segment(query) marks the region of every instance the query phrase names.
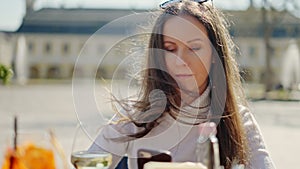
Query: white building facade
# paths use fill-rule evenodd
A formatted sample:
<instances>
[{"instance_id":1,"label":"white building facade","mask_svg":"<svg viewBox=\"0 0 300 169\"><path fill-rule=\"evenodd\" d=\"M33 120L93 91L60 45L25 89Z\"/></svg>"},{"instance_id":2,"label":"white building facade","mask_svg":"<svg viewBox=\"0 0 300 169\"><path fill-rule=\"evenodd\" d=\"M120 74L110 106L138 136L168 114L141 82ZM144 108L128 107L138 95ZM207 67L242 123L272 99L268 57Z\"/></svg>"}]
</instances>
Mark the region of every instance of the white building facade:
<instances>
[{"instance_id":1,"label":"white building facade","mask_svg":"<svg viewBox=\"0 0 300 169\"><path fill-rule=\"evenodd\" d=\"M93 44L85 45L93 34L103 26L112 21L121 17L140 12L147 12L142 10L108 9L41 9L38 11L32 11L26 14L22 24L18 30L9 36L17 37L21 35L25 36L27 48L26 57L28 73L28 78L49 78L68 79L72 78L75 66L83 77L94 74L103 78L111 78L116 67L124 58L124 50L130 50L130 44L120 42L117 50L111 50L111 46L106 45L114 41L118 41L124 35L123 24L119 27L115 27L106 34L102 34ZM230 18L234 23L231 27L230 31L241 52L240 56L237 58L241 68L241 72L246 71L243 75L245 80L251 82L260 83L264 80L265 58L266 53L263 38L263 32L260 11L251 8L246 11L224 11L230 14ZM275 75L274 84L280 83L281 64L285 58L284 54L291 39L295 39L299 47L300 31L300 19L287 14L282 22L277 25L272 33L271 42L273 53L271 63ZM109 56L100 66L98 56L110 50ZM9 55L14 55L14 49L9 45L3 46L4 43L1 42L3 50L7 52L12 51ZM78 56L86 56L88 60L77 63ZM134 30L137 25L128 23ZM0 34L0 42L4 36ZM0 53L0 57L6 54ZM144 19L140 22L147 22ZM126 67L123 71L126 72Z\"/></svg>"}]
</instances>

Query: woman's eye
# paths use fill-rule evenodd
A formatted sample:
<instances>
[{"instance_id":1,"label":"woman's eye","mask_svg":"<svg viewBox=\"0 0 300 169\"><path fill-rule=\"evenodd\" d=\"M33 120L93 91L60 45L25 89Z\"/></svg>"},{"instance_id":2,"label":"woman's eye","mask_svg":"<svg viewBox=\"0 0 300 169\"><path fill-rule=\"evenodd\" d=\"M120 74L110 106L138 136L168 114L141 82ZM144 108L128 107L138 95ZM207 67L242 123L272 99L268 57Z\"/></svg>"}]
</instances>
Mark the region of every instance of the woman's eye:
<instances>
[{"instance_id":1,"label":"woman's eye","mask_svg":"<svg viewBox=\"0 0 300 169\"><path fill-rule=\"evenodd\" d=\"M190 47L190 50L195 51L200 50L202 48L198 46L194 46L196 47Z\"/></svg>"},{"instance_id":2,"label":"woman's eye","mask_svg":"<svg viewBox=\"0 0 300 169\"><path fill-rule=\"evenodd\" d=\"M169 52L172 52L176 50L174 47L166 47L163 49Z\"/></svg>"}]
</instances>

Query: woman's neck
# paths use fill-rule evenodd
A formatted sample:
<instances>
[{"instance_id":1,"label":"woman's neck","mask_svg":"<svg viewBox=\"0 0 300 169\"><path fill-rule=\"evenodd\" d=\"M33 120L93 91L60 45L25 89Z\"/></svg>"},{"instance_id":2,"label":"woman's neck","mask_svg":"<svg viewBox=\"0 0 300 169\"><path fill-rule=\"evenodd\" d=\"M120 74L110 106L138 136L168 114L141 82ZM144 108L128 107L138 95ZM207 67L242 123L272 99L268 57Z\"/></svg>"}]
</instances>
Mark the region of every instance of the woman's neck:
<instances>
[{"instance_id":1,"label":"woman's neck","mask_svg":"<svg viewBox=\"0 0 300 169\"><path fill-rule=\"evenodd\" d=\"M184 104L189 104L191 103L205 92L209 84L207 80L206 82L201 85L198 89L199 90L191 91L185 91L181 90L181 102Z\"/></svg>"}]
</instances>

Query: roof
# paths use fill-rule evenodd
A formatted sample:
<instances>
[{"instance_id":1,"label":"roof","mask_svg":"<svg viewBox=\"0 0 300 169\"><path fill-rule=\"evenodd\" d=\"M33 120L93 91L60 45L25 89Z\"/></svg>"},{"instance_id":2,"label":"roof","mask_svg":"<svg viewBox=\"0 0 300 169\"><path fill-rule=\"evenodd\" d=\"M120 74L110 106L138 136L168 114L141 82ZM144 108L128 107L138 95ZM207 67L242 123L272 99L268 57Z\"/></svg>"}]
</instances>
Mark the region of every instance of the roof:
<instances>
[{"instance_id":1,"label":"roof","mask_svg":"<svg viewBox=\"0 0 300 169\"><path fill-rule=\"evenodd\" d=\"M148 12L147 10L116 9L98 9L76 8L72 9L62 8L46 8L35 11L28 14L24 17L23 22L17 32L20 33L44 33L83 34L91 34L96 32L100 28L114 20L124 16L137 13ZM245 11L223 11L233 23L230 31L233 36L241 36L262 37L263 35L264 26L262 22L262 12L259 9L251 8ZM272 15L276 15L278 19L277 23L274 26L274 30L272 34L273 37L300 37L300 19L293 16L286 12L273 12ZM102 33L122 34L129 30L124 28L125 24L133 30L137 22L144 22L148 20L144 18L132 17L125 23L123 22L111 26L110 29Z\"/></svg>"},{"instance_id":2,"label":"roof","mask_svg":"<svg viewBox=\"0 0 300 169\"><path fill-rule=\"evenodd\" d=\"M243 11L226 11L225 13L230 21L232 22L231 31L231 33L235 36L257 36L262 37L263 33L264 25L262 21L262 12L260 9L252 8L247 9L249 10ZM285 11L274 11L269 13L269 18L273 17L274 18L273 22L274 22L272 26L274 30L273 29L272 36L275 37L300 37L300 18L298 18Z\"/></svg>"},{"instance_id":3,"label":"roof","mask_svg":"<svg viewBox=\"0 0 300 169\"><path fill-rule=\"evenodd\" d=\"M106 24L114 20L128 15L137 13L146 12L145 10L108 9L96 9L76 8L72 9L54 8L45 8L40 10L31 12L25 16L21 25L16 32L21 33L53 33L90 34L96 32L100 28ZM116 27L110 29L110 33L123 33L122 26L116 24ZM130 20L127 22L131 22Z\"/></svg>"}]
</instances>

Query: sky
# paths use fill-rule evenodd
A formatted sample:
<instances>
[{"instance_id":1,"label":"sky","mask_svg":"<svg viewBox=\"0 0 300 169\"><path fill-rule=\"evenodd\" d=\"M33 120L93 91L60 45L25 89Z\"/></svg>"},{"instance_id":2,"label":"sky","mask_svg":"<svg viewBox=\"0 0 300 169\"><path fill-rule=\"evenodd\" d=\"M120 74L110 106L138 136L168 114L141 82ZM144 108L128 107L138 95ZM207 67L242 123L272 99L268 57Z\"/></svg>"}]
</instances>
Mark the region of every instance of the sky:
<instances>
[{"instance_id":1,"label":"sky","mask_svg":"<svg viewBox=\"0 0 300 169\"><path fill-rule=\"evenodd\" d=\"M58 7L73 8L79 7L86 8L145 8L143 9L156 8L163 0L36 0L35 7L34 5L35 10L47 7L55 7L60 8ZM20 26L23 17L25 13L25 0L0 0L0 31L14 31ZM215 6L226 9L246 9L249 5L249 0L214 0L213 2Z\"/></svg>"}]
</instances>

